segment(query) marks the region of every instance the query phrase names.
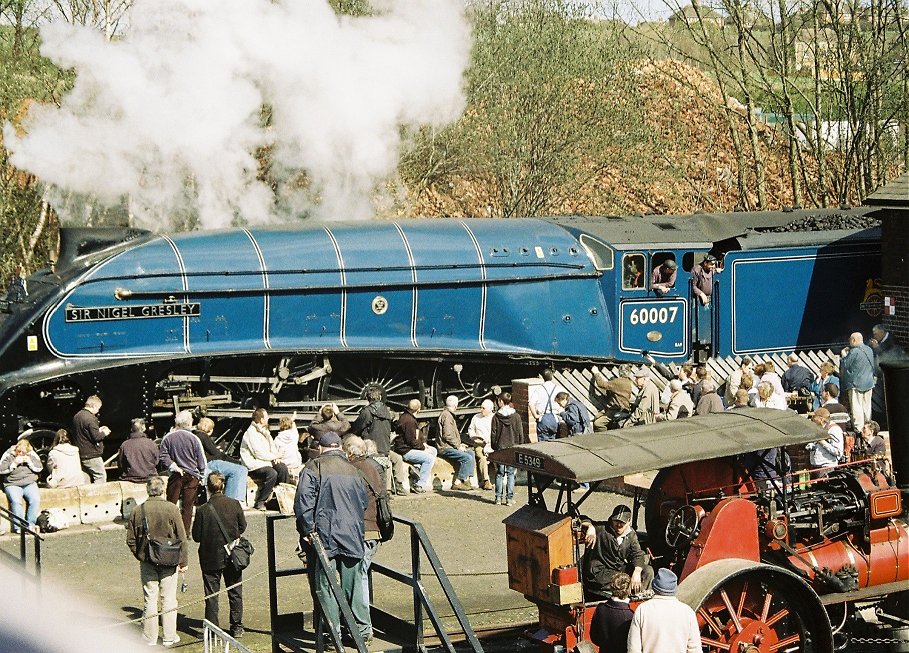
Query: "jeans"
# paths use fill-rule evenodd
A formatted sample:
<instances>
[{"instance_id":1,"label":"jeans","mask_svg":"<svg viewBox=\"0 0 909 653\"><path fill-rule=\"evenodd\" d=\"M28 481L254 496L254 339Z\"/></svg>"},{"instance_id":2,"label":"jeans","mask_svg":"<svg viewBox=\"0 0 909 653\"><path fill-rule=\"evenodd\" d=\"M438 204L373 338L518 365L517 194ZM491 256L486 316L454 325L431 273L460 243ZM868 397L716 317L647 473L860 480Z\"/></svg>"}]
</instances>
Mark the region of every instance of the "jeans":
<instances>
[{"instance_id":1,"label":"jeans","mask_svg":"<svg viewBox=\"0 0 909 653\"><path fill-rule=\"evenodd\" d=\"M333 567L341 586L342 592L349 603L360 635L365 639L372 637L372 630L369 604L364 602L364 593L362 587L362 560L357 558L339 555L329 561L329 565ZM319 564L314 560L310 566L315 576L313 584L316 599L320 604L323 614L329 625L340 637L340 609L332 593L329 581Z\"/></svg>"},{"instance_id":2,"label":"jeans","mask_svg":"<svg viewBox=\"0 0 909 653\"><path fill-rule=\"evenodd\" d=\"M243 465L231 463L223 460L209 460L206 472L206 483L209 472L217 472L224 475L226 483L225 494L230 497L236 499L245 505L247 497L247 485L248 469Z\"/></svg>"},{"instance_id":3,"label":"jeans","mask_svg":"<svg viewBox=\"0 0 909 653\"><path fill-rule=\"evenodd\" d=\"M161 610L166 612L161 617L163 632L163 640L168 643L177 640L177 582L178 576L176 567L161 567L145 561L140 561L140 575L143 586L144 602L143 614L146 618L143 622L143 634L146 641L152 643L157 642L158 630L158 620L157 616L149 618L149 615L156 615L158 611L159 596L161 601Z\"/></svg>"},{"instance_id":4,"label":"jeans","mask_svg":"<svg viewBox=\"0 0 909 653\"><path fill-rule=\"evenodd\" d=\"M96 484L105 483L107 479L106 470L104 466L103 458L97 457L98 458L82 459L81 461L82 467L89 476L92 484Z\"/></svg>"},{"instance_id":5,"label":"jeans","mask_svg":"<svg viewBox=\"0 0 909 653\"><path fill-rule=\"evenodd\" d=\"M457 480L462 482L467 480L470 476L474 475L475 469L475 457L473 451L462 451L459 449L447 448L438 450L438 456L444 459L457 464L458 468L457 475Z\"/></svg>"},{"instance_id":6,"label":"jeans","mask_svg":"<svg viewBox=\"0 0 909 653\"><path fill-rule=\"evenodd\" d=\"M364 604L368 607L371 603L370 598L369 568L376 553L380 545L380 540L366 540L364 543L364 556L362 562L362 573L363 595Z\"/></svg>"},{"instance_id":7,"label":"jeans","mask_svg":"<svg viewBox=\"0 0 909 653\"><path fill-rule=\"evenodd\" d=\"M496 499L503 499L503 489L505 493L504 500L513 500L515 482L516 468L511 466L507 466L502 464L497 464L497 472L495 482L495 493ZM505 487L503 488L503 482L505 482Z\"/></svg>"},{"instance_id":8,"label":"jeans","mask_svg":"<svg viewBox=\"0 0 909 653\"><path fill-rule=\"evenodd\" d=\"M421 488L427 490L432 488L432 471L435 461L437 453L436 449L426 444L423 450L412 449L402 456L407 463L419 464L420 468L420 475L419 484Z\"/></svg>"},{"instance_id":9,"label":"jeans","mask_svg":"<svg viewBox=\"0 0 909 653\"><path fill-rule=\"evenodd\" d=\"M10 511L16 516L22 518L25 514L25 519L30 525L34 525L40 512L40 495L37 483L34 482L24 486L10 485L6 485L4 489L8 499L10 507ZM12 530L15 534L19 532L19 528L16 524L12 524ZM23 497L27 505L27 512L23 510Z\"/></svg>"}]
</instances>

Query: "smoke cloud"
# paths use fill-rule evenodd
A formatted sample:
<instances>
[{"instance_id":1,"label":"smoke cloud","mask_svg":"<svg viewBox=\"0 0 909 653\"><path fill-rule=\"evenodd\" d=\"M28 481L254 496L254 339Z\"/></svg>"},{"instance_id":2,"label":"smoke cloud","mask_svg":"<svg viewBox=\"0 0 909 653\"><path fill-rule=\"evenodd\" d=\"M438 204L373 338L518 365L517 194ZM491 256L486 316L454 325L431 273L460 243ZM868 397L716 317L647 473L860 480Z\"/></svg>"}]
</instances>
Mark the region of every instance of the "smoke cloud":
<instances>
[{"instance_id":1,"label":"smoke cloud","mask_svg":"<svg viewBox=\"0 0 909 653\"><path fill-rule=\"evenodd\" d=\"M168 227L170 216L190 211L204 228L285 220L308 209L321 217L345 219L370 217L376 187L393 174L399 159L402 127L455 121L463 109L462 76L469 58L470 36L462 0L381 0L373 17L338 16L324 0L135 0L125 38L109 42L93 29L58 23L42 26L42 53L58 65L76 70L75 84L60 106L36 105L30 111L21 137L6 124L4 139L17 166L64 190L92 195L110 206L129 196L132 213L141 227ZM268 181L260 180L257 153L268 151Z\"/></svg>"}]
</instances>

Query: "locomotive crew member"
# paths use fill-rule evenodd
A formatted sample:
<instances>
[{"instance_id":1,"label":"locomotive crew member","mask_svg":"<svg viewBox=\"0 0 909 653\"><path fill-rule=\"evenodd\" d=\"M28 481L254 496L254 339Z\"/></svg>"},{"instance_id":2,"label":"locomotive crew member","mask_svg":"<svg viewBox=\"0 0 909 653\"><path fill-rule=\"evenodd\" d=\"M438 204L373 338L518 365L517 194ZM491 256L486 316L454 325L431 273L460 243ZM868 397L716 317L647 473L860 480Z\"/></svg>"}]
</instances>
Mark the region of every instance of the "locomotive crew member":
<instances>
[{"instance_id":1,"label":"locomotive crew member","mask_svg":"<svg viewBox=\"0 0 909 653\"><path fill-rule=\"evenodd\" d=\"M95 395L91 395L86 400L84 408L73 417L73 430L72 443L78 447L83 469L89 476L93 484L105 483L107 479L103 458L103 441L111 432L107 426L99 426L98 414L102 405L101 399Z\"/></svg>"},{"instance_id":2,"label":"locomotive crew member","mask_svg":"<svg viewBox=\"0 0 909 653\"><path fill-rule=\"evenodd\" d=\"M651 275L651 288L657 296L661 296L669 292L676 285L677 271L677 265L675 261L671 259L667 259L660 265L655 268Z\"/></svg>"},{"instance_id":3,"label":"locomotive crew member","mask_svg":"<svg viewBox=\"0 0 909 653\"><path fill-rule=\"evenodd\" d=\"M691 273L692 286L694 294L704 306L708 305L712 294L714 273L717 271L717 258L711 254L706 254L700 265L695 267Z\"/></svg>"},{"instance_id":4,"label":"locomotive crew member","mask_svg":"<svg viewBox=\"0 0 909 653\"><path fill-rule=\"evenodd\" d=\"M614 589L613 583L619 574L626 573L631 576L631 593L636 594L649 589L653 576L653 571L630 523L632 512L627 505L617 505L606 524L584 520L581 525L586 547L582 560L582 579L586 600L592 601L609 599Z\"/></svg>"}]
</instances>

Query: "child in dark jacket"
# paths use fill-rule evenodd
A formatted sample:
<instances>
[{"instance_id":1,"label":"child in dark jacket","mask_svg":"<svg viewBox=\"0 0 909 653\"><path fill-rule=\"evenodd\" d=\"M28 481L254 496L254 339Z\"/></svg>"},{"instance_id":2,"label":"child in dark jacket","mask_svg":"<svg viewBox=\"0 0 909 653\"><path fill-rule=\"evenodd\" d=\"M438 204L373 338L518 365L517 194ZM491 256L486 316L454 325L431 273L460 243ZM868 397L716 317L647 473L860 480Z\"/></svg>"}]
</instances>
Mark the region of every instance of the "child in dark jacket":
<instances>
[{"instance_id":1,"label":"child in dark jacket","mask_svg":"<svg viewBox=\"0 0 909 653\"><path fill-rule=\"evenodd\" d=\"M491 428L491 445L494 451L509 448L527 442L522 421L512 405L512 398L510 393L504 391L498 398L499 409L493 416ZM514 504L513 500L516 468L498 463L495 484L495 504L510 506Z\"/></svg>"}]
</instances>

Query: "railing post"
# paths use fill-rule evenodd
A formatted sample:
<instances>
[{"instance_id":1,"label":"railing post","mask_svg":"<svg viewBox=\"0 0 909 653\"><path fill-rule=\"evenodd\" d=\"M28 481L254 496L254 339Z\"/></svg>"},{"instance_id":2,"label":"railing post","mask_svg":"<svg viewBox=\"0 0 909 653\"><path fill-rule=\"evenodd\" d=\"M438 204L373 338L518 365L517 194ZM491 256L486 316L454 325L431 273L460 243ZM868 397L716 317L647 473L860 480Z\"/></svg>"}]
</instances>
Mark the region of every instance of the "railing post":
<instances>
[{"instance_id":1,"label":"railing post","mask_svg":"<svg viewBox=\"0 0 909 653\"><path fill-rule=\"evenodd\" d=\"M420 541L411 525L411 539L410 537L413 580L414 581L413 590L414 617L415 637L415 644L418 650L423 650L424 639L423 626L422 601L420 593L418 589L421 581L420 558Z\"/></svg>"},{"instance_id":2,"label":"railing post","mask_svg":"<svg viewBox=\"0 0 909 653\"><path fill-rule=\"evenodd\" d=\"M268 563L269 608L271 629L273 633L277 625L278 611L277 584L275 542L274 520L266 516L267 555ZM272 653L280 653L280 647L275 638L272 638Z\"/></svg>"}]
</instances>

